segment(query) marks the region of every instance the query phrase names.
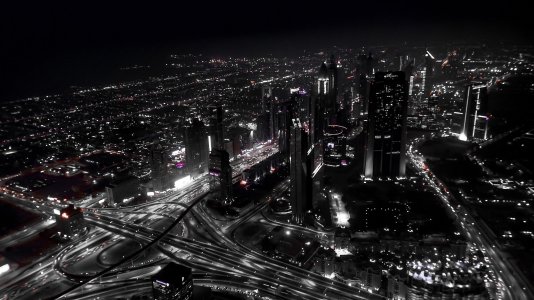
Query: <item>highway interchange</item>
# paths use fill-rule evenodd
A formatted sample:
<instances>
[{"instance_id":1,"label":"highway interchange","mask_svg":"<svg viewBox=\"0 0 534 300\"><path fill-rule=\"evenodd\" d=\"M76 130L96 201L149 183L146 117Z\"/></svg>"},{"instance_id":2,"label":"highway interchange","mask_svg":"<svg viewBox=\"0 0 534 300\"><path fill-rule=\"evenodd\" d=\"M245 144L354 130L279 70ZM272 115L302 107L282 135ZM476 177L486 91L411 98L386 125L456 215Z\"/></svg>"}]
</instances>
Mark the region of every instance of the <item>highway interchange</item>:
<instances>
[{"instance_id":1,"label":"highway interchange","mask_svg":"<svg viewBox=\"0 0 534 300\"><path fill-rule=\"evenodd\" d=\"M149 275L158 271L161 264L172 260L194 268L195 284L262 297L293 299L376 299L382 297L334 279L330 279L248 249L233 239L233 231L240 225L251 220L270 221L262 217L261 211L266 208L267 201L286 190L289 185L286 179L274 188L271 194L265 197L236 220L221 221L214 220L199 204L209 191L209 178L202 176L181 190L175 190L156 196L151 202L122 208L110 208L84 207L84 216L90 228L89 232L77 240L63 245L58 249L42 258L36 263L19 269L10 276L10 280L0 282L0 289L10 298L33 299L60 295L66 299L77 299L123 295L130 293L150 293ZM96 279L90 280L100 269L105 270L105 266L96 267L89 271L72 267L99 256L113 245L123 240L134 240L145 246L158 236L162 238L152 247L159 251L144 249L148 254L132 259L130 263L116 267ZM275 144L267 144L256 148L243 158L232 162L235 175L277 151ZM176 216L187 209L191 209L182 221L166 235L161 236ZM77 285L81 286L64 295L62 291ZM51 215L55 205L46 210ZM20 289L29 285L32 289ZM48 284L52 279L56 284Z\"/></svg>"}]
</instances>

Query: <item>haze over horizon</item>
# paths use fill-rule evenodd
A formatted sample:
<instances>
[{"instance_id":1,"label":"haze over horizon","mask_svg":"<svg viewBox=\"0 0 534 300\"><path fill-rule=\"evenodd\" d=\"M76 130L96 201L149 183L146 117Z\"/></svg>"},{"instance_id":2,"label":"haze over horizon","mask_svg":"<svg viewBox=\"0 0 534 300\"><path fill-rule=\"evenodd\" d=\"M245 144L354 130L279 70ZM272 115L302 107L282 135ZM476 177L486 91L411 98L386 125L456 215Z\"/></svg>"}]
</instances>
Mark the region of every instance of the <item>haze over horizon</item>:
<instances>
[{"instance_id":1,"label":"haze over horizon","mask_svg":"<svg viewBox=\"0 0 534 300\"><path fill-rule=\"evenodd\" d=\"M518 1L508 1L506 6L489 5L482 1L436 3L421 1L402 3L391 1L376 3L333 2L325 7L301 1L288 3L277 1L255 5L246 2L218 3L198 1L193 3L163 4L149 7L138 4L121 2L103 5L95 4L78 6L64 3L13 4L5 10L1 31L3 39L2 54L0 61L2 85L0 102L42 94L63 92L71 86L117 81L117 69L134 64L147 64L164 60L169 54L195 52L210 55L234 55L247 56L271 54L283 56L300 54L305 50L330 49L334 46L349 47L384 45L451 43L461 42L528 43L532 40L532 21Z\"/></svg>"}]
</instances>

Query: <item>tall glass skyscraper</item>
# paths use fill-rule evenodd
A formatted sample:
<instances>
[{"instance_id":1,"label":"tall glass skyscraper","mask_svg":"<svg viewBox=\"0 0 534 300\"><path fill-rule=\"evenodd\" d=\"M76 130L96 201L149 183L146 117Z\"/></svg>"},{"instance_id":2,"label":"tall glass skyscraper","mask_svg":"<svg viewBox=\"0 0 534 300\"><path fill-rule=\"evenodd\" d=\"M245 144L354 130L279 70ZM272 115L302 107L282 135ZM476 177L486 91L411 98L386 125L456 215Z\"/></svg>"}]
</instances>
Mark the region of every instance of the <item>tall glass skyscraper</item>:
<instances>
[{"instance_id":1,"label":"tall glass skyscraper","mask_svg":"<svg viewBox=\"0 0 534 300\"><path fill-rule=\"evenodd\" d=\"M376 72L375 79L370 86L368 119L367 126L367 140L365 154L365 166L364 175L368 178L379 177L392 178L405 176L405 172L406 156L405 152L406 144L406 129L407 109L408 87L404 72Z\"/></svg>"},{"instance_id":2,"label":"tall glass skyscraper","mask_svg":"<svg viewBox=\"0 0 534 300\"><path fill-rule=\"evenodd\" d=\"M309 171L306 154L308 149L307 144L307 135L298 118L292 120L292 124L290 128L290 183L291 181L290 193L291 207L294 221L301 224L306 213L311 207L310 190L308 186L309 176Z\"/></svg>"},{"instance_id":3,"label":"tall glass skyscraper","mask_svg":"<svg viewBox=\"0 0 534 300\"><path fill-rule=\"evenodd\" d=\"M217 149L224 149L224 141L223 118L223 110L221 104L214 104L207 107L209 111L208 122L208 129L210 149L208 150Z\"/></svg>"},{"instance_id":4,"label":"tall glass skyscraper","mask_svg":"<svg viewBox=\"0 0 534 300\"><path fill-rule=\"evenodd\" d=\"M463 112L454 112L453 117L452 132L459 137L459 139L464 141L473 139L482 140L486 140L488 137L488 129L489 117L487 111L487 84L470 84L465 87L464 102Z\"/></svg>"}]
</instances>

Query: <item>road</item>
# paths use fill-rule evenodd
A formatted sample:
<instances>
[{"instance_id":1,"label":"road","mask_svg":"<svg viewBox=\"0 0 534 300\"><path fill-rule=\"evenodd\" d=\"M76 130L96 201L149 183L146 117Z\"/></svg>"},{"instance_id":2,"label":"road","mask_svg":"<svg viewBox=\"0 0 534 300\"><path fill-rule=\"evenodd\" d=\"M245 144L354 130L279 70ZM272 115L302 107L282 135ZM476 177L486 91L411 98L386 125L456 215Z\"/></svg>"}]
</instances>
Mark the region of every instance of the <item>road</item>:
<instances>
[{"instance_id":1,"label":"road","mask_svg":"<svg viewBox=\"0 0 534 300\"><path fill-rule=\"evenodd\" d=\"M166 244L181 250L186 250L198 258L209 269L220 267L237 276L246 275L260 279L267 283L276 282L301 295L306 295L313 299L358 299L382 298L377 295L373 295L335 280L331 280L314 273L254 252L243 253L239 251L209 243L202 242L187 238L167 236L162 241ZM102 217L98 219L87 218L96 226L102 227L109 231L134 238L148 240L159 233L147 228L123 222L119 220L110 218L104 221ZM306 278L305 283L301 278ZM331 295L335 298L327 298Z\"/></svg>"},{"instance_id":2,"label":"road","mask_svg":"<svg viewBox=\"0 0 534 300\"><path fill-rule=\"evenodd\" d=\"M220 272L229 278L213 280L210 284L241 289L244 288L242 278L247 278L246 286L253 286L257 293L291 299L378 299L383 297L355 287L350 287L342 282L326 278L320 275L247 249L234 241L231 232L240 225L258 215L267 203L268 196L234 223L219 227L204 211L198 209L194 206L209 188L209 178L202 177L186 188L159 195L151 202L130 207L108 209L89 207L85 207L85 219L96 229L74 245L66 245L46 259L46 264L19 278L9 287L10 291L17 289L35 274L39 274L38 281L45 284L52 276L71 281L85 281L90 274L69 274L61 268L64 259L78 259L92 252L87 250L99 243L99 238L109 235L114 239L121 237L134 239L146 245L155 242L157 237L162 235L163 228L157 230L147 225L160 218L172 219L187 207L192 208L189 215L197 222L196 226L207 232L215 242L207 242L202 237L170 234L165 235L154 246L171 258L208 274ZM86 286L72 290L66 297L70 298L113 295L122 289L118 287L113 288L106 284L100 285L90 281ZM276 151L273 145L269 144L256 148L243 159L233 162L235 171L240 172ZM130 264L98 276L101 280L114 275L123 279L138 278L142 268L153 268L150 264L143 266ZM271 197L287 188L287 180L271 192ZM55 206L47 207L46 213L50 213ZM24 295L29 296L39 291L33 290ZM131 286L137 286L138 282L132 281ZM168 213L170 206L175 213ZM212 280L205 277L198 280Z\"/></svg>"}]
</instances>

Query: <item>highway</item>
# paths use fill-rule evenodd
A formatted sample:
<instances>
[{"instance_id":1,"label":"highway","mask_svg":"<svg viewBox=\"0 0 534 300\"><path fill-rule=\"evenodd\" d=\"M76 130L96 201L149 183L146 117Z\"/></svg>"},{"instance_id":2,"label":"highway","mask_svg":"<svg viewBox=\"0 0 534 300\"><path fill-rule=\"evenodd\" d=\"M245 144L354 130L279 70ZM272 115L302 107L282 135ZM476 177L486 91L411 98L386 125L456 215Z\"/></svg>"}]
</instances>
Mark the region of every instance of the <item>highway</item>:
<instances>
[{"instance_id":1,"label":"highway","mask_svg":"<svg viewBox=\"0 0 534 300\"><path fill-rule=\"evenodd\" d=\"M119 294L128 288L96 283L94 278L99 278L100 282L109 278L127 280L134 278L140 280L122 281L134 287L141 287L141 270L153 268L160 260L146 262L130 259L131 263L122 265L104 273L94 272L89 273L81 271L78 274L66 271L65 267L85 257L94 255L106 248L100 245L104 240L107 245L117 241L122 237L136 240L145 245L153 245L169 258L189 266L198 272L204 272L204 276L198 278L198 283L250 292L251 285L262 296L292 299L379 299L383 297L356 287L350 287L342 282L326 278L314 273L250 250L235 242L232 234L235 229L246 222L258 218L270 199L288 188L288 180L284 181L276 187L255 206L246 211L242 217L224 224L215 221L197 205L209 189L209 177L203 176L182 190L175 190L158 195L150 202L129 207L111 208L84 207L84 215L88 224L92 225L92 231L75 242L64 245L44 259L42 264L32 271L19 276L5 287L10 295L17 295L23 298L32 298L32 295L42 295L47 281L54 277L68 293L59 293L65 298L79 298L96 296L105 297ZM271 144L257 147L242 159L233 162L234 172L238 174L243 170L271 155L277 150ZM175 232L168 227L156 228L160 220L173 220L187 209L191 209L180 224L184 228ZM29 291L20 291L20 286L31 284L35 287ZM78 288L66 288L75 283L86 282L92 280ZM44 209L49 214L56 207L55 203ZM225 274L225 278L209 279L214 274ZM171 233L164 236L163 231ZM245 284L243 278L247 279Z\"/></svg>"},{"instance_id":2,"label":"highway","mask_svg":"<svg viewBox=\"0 0 534 300\"><path fill-rule=\"evenodd\" d=\"M167 236L161 241L180 250L185 250L200 258L205 263L209 264L205 266L209 269L215 266L221 266L229 272L235 272L237 276L247 274L251 277L257 277L265 282L276 282L281 285L285 285L292 291L300 291L301 295L309 295L311 299L332 299L325 296L331 295L336 299L358 299L381 298L377 295L373 295L335 280L331 280L314 273L254 252L249 252L245 255L240 251L186 238ZM144 227L130 224L111 218L107 221L87 217L93 224L109 231L139 239L149 240L159 233ZM308 279L304 284L302 278Z\"/></svg>"},{"instance_id":3,"label":"highway","mask_svg":"<svg viewBox=\"0 0 534 300\"><path fill-rule=\"evenodd\" d=\"M320 299L332 294L338 299L354 299L356 292L363 299L380 297L354 287L350 287L343 283L325 278L319 275L254 252L242 248L224 233L230 233L238 226L259 213L265 206L268 199L277 193L283 192L287 187L289 181L284 181L272 191L274 192L258 205L250 210L233 224L223 227L214 225L213 221L204 211L194 208L191 212L195 219L201 221L203 227L209 231L212 236L218 237L217 242L225 241L223 247L189 238L170 236L165 237L163 241L178 250L185 250L195 256L199 262L195 267L204 266L205 269L212 270L219 268L225 270L236 269L236 276L247 273L254 276L262 276L264 281L272 283L273 279L288 285L289 290L295 291L303 297L309 293L310 299ZM161 232L124 221L125 217L117 218L112 211L101 210L99 214L95 211L87 213L86 218L92 224L123 236L148 242ZM315 288L311 292L308 286L312 284ZM302 278L308 278L303 284ZM143 218L150 217L146 213ZM213 226L205 226L209 223ZM147 204L144 208L146 212ZM188 256L188 261L192 257ZM258 270L262 270L260 275Z\"/></svg>"}]
</instances>

